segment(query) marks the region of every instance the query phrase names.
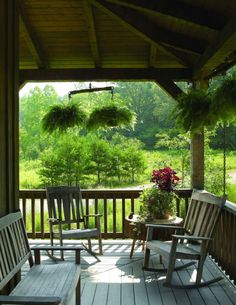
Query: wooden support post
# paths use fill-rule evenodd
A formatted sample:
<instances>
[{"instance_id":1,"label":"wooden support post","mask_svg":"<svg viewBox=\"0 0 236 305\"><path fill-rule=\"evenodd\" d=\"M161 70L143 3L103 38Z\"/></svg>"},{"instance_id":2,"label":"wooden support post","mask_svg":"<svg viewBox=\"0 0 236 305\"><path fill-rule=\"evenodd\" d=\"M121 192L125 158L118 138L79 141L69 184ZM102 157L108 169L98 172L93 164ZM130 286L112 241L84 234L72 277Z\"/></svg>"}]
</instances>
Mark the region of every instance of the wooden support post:
<instances>
[{"instance_id":1,"label":"wooden support post","mask_svg":"<svg viewBox=\"0 0 236 305\"><path fill-rule=\"evenodd\" d=\"M18 0L7 0L9 1L0 0L0 39L1 43L0 54L0 112L1 116L0 123L0 217L18 208L19 204L18 192L19 188L19 158L18 154L19 140L19 110L18 93L19 83L18 79L19 69L19 27Z\"/></svg>"},{"instance_id":2,"label":"wooden support post","mask_svg":"<svg viewBox=\"0 0 236 305\"><path fill-rule=\"evenodd\" d=\"M204 128L201 133L193 135L191 141L191 184L192 188L200 189L204 189ZM197 86L203 90L206 90L208 86L208 81L202 80L193 86Z\"/></svg>"},{"instance_id":3,"label":"wooden support post","mask_svg":"<svg viewBox=\"0 0 236 305\"><path fill-rule=\"evenodd\" d=\"M204 189L204 132L203 130L201 134L195 134L192 136L191 143L191 182L192 188L200 189Z\"/></svg>"}]
</instances>

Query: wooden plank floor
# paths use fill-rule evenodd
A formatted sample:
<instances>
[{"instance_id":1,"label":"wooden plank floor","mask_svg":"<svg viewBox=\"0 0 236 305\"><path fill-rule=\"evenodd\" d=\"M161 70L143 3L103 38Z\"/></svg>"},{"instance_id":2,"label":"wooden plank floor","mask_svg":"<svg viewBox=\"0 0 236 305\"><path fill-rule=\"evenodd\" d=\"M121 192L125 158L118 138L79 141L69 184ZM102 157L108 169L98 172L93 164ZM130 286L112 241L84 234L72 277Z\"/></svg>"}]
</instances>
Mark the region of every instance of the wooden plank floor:
<instances>
[{"instance_id":1,"label":"wooden plank floor","mask_svg":"<svg viewBox=\"0 0 236 305\"><path fill-rule=\"evenodd\" d=\"M104 241L103 247L104 249L104 255L99 257L99 261L85 251L82 252L81 264L82 268L82 280L81 284L82 298L82 305L177 305L215 305L219 304L226 305L236 305L236 288L219 269L209 257L204 268L204 280L210 279L220 274L224 276L224 280L204 288L187 290L166 288L162 285L165 280L165 274L142 271L143 257L143 252L139 246L131 260L129 256L131 240L117 240L115 241ZM186 270L182 270L174 273L174 281L181 283L185 283L192 280L195 274L194 265ZM160 267L159 262L159 257L156 255L151 255L151 267ZM66 260L74 260L73 253L71 252L66 254ZM43 256L43 263L54 263L47 256ZM32 245L36 243L46 244L48 241L31 241ZM94 250L98 249L95 243ZM23 272L27 272L27 266ZM75 243L70 241L68 244Z\"/></svg>"}]
</instances>

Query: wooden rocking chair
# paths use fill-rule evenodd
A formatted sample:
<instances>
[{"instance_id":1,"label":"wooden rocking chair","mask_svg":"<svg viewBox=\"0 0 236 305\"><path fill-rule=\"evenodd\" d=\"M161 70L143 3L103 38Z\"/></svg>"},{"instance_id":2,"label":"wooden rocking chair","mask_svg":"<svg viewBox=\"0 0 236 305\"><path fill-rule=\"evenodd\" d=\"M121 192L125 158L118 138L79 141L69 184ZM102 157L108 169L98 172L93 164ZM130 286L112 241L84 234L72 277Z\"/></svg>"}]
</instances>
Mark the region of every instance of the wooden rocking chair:
<instances>
[{"instance_id":1,"label":"wooden rocking chair","mask_svg":"<svg viewBox=\"0 0 236 305\"><path fill-rule=\"evenodd\" d=\"M91 242L90 238L96 237L98 238L99 246L99 254L102 255L102 242L100 228L100 214L84 215L81 192L79 186L75 187L59 186L61 187L48 187L46 190L48 206L49 216L50 235L51 245L53 246L54 242L54 238L59 238L61 247L63 244L63 240L66 239L84 239L84 238L88 240L88 248L83 244L86 250L90 253L97 258L95 253L92 251ZM95 227L91 228L88 227L88 217L95 217ZM64 260L63 252L61 250L61 259ZM71 228L74 224L75 228ZM57 226L57 230L53 229Z\"/></svg>"},{"instance_id":2,"label":"wooden rocking chair","mask_svg":"<svg viewBox=\"0 0 236 305\"><path fill-rule=\"evenodd\" d=\"M204 262L208 254L210 245L213 238L216 225L221 211L225 203L225 198L218 197L205 191L193 191L190 204L184 223L183 227L177 227L162 225L156 225L148 224L147 237L144 259L144 270L167 272L166 281L163 286L178 288L196 288L205 286L218 281L222 279L222 277L218 277L209 281L201 282ZM197 260L198 264L197 269L196 282L192 284L182 285L175 285L171 284L172 275L174 271L182 269L194 264L194 261L177 267L174 266L177 259L184 259ZM148 268L150 255L150 249L156 253L160 254L160 259L162 259L162 255L169 257L169 260L167 269L160 269ZM152 237L154 228L163 229L175 229L175 235L172 235L172 241L166 241L152 240ZM191 242L198 243L199 247L191 247Z\"/></svg>"}]
</instances>

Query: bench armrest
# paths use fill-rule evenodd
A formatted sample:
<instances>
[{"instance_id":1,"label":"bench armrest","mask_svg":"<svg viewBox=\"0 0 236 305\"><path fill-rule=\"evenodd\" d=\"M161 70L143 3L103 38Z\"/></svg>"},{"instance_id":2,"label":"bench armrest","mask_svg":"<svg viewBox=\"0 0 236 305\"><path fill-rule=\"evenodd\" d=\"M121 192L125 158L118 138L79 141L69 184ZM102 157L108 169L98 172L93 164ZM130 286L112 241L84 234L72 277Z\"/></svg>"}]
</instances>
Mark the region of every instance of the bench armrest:
<instances>
[{"instance_id":1,"label":"bench armrest","mask_svg":"<svg viewBox=\"0 0 236 305\"><path fill-rule=\"evenodd\" d=\"M72 245L54 246L46 245L44 246L41 245L37 246L31 247L31 251L32 249L34 252L35 263L36 265L40 264L40 251L43 250L47 251L52 250L56 250L73 251L73 249L76 253L75 260L76 264L80 264L80 252L85 249L84 248L82 245Z\"/></svg>"},{"instance_id":2,"label":"bench armrest","mask_svg":"<svg viewBox=\"0 0 236 305\"><path fill-rule=\"evenodd\" d=\"M61 300L61 298L57 297L46 297L28 296L16 296L0 295L0 304L21 304L40 305L56 305L60 304Z\"/></svg>"}]
</instances>

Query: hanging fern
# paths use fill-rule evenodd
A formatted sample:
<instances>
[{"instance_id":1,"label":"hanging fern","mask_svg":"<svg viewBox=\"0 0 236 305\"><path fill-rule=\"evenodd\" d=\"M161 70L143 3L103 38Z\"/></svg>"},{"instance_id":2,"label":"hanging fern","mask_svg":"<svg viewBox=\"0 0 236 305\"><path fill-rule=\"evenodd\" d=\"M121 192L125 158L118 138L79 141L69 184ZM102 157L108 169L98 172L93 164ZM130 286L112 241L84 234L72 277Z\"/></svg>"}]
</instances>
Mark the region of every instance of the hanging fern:
<instances>
[{"instance_id":1,"label":"hanging fern","mask_svg":"<svg viewBox=\"0 0 236 305\"><path fill-rule=\"evenodd\" d=\"M134 122L135 118L134 113L127 108L125 107L120 107L114 104L110 104L112 105L108 105L96 108L91 113L87 123L87 128L90 130L101 128L118 127L122 127L126 125L132 125Z\"/></svg>"},{"instance_id":2,"label":"hanging fern","mask_svg":"<svg viewBox=\"0 0 236 305\"><path fill-rule=\"evenodd\" d=\"M201 90L197 89L191 89L187 94L183 94L179 96L177 105L174 110L174 117L176 120L177 124L181 127L186 131L191 131L192 133L196 133L200 131L203 127L212 126L216 125L216 118L212 112L211 114L211 98L208 94Z\"/></svg>"},{"instance_id":3,"label":"hanging fern","mask_svg":"<svg viewBox=\"0 0 236 305\"><path fill-rule=\"evenodd\" d=\"M78 106L74 104L69 104L71 105L59 105L53 106L43 118L42 120L42 124L43 130L49 133L51 133L55 131L63 132L72 127L81 125L82 126L85 124L86 120L86 116L85 112L81 110Z\"/></svg>"},{"instance_id":4,"label":"hanging fern","mask_svg":"<svg viewBox=\"0 0 236 305\"><path fill-rule=\"evenodd\" d=\"M229 122L235 119L236 115L236 80L235 76L230 76L223 80L216 90L213 96L213 103L211 111L218 114L218 119L224 122Z\"/></svg>"}]
</instances>

